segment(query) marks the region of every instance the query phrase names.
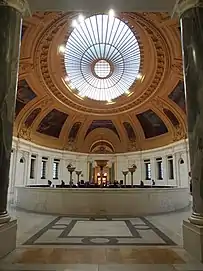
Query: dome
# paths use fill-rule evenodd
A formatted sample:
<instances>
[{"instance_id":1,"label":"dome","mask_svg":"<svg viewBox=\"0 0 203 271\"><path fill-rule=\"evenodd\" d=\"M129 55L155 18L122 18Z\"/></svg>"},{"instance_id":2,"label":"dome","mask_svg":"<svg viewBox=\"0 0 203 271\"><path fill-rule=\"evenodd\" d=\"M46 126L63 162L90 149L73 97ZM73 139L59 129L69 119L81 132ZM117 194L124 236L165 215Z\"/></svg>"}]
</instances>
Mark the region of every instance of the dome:
<instances>
[{"instance_id":1,"label":"dome","mask_svg":"<svg viewBox=\"0 0 203 271\"><path fill-rule=\"evenodd\" d=\"M70 35L66 44L64 57L67 76L66 80L72 89L77 89L80 97L87 97L94 100L103 101L110 101L124 94L131 86L138 77L140 65L140 52L138 43L135 35L128 25L124 22L116 17L103 14L104 15L95 15L88 18L81 22L74 21L76 25L74 29Z\"/></svg>"},{"instance_id":2,"label":"dome","mask_svg":"<svg viewBox=\"0 0 203 271\"><path fill-rule=\"evenodd\" d=\"M118 13L114 16L106 14L83 14L83 16L76 12L37 12L24 21L22 37L22 42L14 130L14 136L47 147L65 150L88 153L119 153L151 149L163 146L182 139L186 137L186 115L179 27L177 21L173 19L166 13L161 12L153 13L132 13L128 12Z\"/></svg>"}]
</instances>

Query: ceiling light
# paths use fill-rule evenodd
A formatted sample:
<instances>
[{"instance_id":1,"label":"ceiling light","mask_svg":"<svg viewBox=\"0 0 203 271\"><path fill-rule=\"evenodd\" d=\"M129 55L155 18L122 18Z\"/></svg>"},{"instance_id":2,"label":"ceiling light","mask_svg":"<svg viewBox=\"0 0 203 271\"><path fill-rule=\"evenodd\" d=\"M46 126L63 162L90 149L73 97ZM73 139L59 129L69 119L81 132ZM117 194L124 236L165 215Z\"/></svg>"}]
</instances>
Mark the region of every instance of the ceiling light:
<instances>
[{"instance_id":1,"label":"ceiling light","mask_svg":"<svg viewBox=\"0 0 203 271\"><path fill-rule=\"evenodd\" d=\"M70 80L71 79L67 76L64 78L65 82L69 82Z\"/></svg>"},{"instance_id":2,"label":"ceiling light","mask_svg":"<svg viewBox=\"0 0 203 271\"><path fill-rule=\"evenodd\" d=\"M85 18L81 13L78 17L78 20L81 24L85 19Z\"/></svg>"},{"instance_id":3,"label":"ceiling light","mask_svg":"<svg viewBox=\"0 0 203 271\"><path fill-rule=\"evenodd\" d=\"M115 15L115 11L112 9L109 10L109 15L110 17L114 17Z\"/></svg>"},{"instance_id":4,"label":"ceiling light","mask_svg":"<svg viewBox=\"0 0 203 271\"><path fill-rule=\"evenodd\" d=\"M141 80L143 76L142 75L141 73L138 73L137 78L139 80Z\"/></svg>"},{"instance_id":5,"label":"ceiling light","mask_svg":"<svg viewBox=\"0 0 203 271\"><path fill-rule=\"evenodd\" d=\"M77 21L75 20L73 20L72 23L72 27L76 28L78 25Z\"/></svg>"},{"instance_id":6,"label":"ceiling light","mask_svg":"<svg viewBox=\"0 0 203 271\"><path fill-rule=\"evenodd\" d=\"M63 45L61 45L58 47L59 53L60 53L64 54L66 49L67 48Z\"/></svg>"},{"instance_id":7,"label":"ceiling light","mask_svg":"<svg viewBox=\"0 0 203 271\"><path fill-rule=\"evenodd\" d=\"M130 92L128 95L129 98L133 93L134 92Z\"/></svg>"},{"instance_id":8,"label":"ceiling light","mask_svg":"<svg viewBox=\"0 0 203 271\"><path fill-rule=\"evenodd\" d=\"M82 93L79 93L79 96L83 98L86 96Z\"/></svg>"},{"instance_id":9,"label":"ceiling light","mask_svg":"<svg viewBox=\"0 0 203 271\"><path fill-rule=\"evenodd\" d=\"M74 85L71 83L70 82L69 86L72 90L75 89Z\"/></svg>"},{"instance_id":10,"label":"ceiling light","mask_svg":"<svg viewBox=\"0 0 203 271\"><path fill-rule=\"evenodd\" d=\"M110 100L112 101L109 101L105 104L110 105L115 104L117 102Z\"/></svg>"}]
</instances>

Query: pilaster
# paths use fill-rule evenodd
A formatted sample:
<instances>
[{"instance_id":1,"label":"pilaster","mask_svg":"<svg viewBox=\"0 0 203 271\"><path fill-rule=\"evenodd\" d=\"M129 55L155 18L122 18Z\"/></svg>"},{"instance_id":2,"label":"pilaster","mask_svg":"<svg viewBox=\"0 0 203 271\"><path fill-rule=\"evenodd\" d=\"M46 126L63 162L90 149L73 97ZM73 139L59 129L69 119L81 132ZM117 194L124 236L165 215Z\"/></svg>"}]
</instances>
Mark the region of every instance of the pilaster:
<instances>
[{"instance_id":1,"label":"pilaster","mask_svg":"<svg viewBox=\"0 0 203 271\"><path fill-rule=\"evenodd\" d=\"M42 156L39 154L38 153L36 160L36 181L35 179L36 184L41 184L41 170Z\"/></svg>"},{"instance_id":2,"label":"pilaster","mask_svg":"<svg viewBox=\"0 0 203 271\"><path fill-rule=\"evenodd\" d=\"M168 185L169 183L168 168L168 164L167 157L165 156L162 157L163 165L163 179L164 185Z\"/></svg>"}]
</instances>

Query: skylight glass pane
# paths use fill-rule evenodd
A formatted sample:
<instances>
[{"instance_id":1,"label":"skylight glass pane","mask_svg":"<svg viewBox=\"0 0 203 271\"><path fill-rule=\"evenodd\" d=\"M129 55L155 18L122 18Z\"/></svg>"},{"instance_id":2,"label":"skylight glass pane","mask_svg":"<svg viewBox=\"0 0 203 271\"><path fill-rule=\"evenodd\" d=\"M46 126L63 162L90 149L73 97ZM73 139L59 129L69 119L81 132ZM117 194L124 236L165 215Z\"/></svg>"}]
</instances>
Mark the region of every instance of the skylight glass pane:
<instances>
[{"instance_id":1,"label":"skylight glass pane","mask_svg":"<svg viewBox=\"0 0 203 271\"><path fill-rule=\"evenodd\" d=\"M124 22L117 18L106 15L95 15L85 20L77 25L69 36L66 46L64 60L66 71L72 87L74 86L80 95L89 97L91 99L103 101L115 99L121 95L129 89L136 79L140 68L140 49L136 37L130 28Z\"/></svg>"}]
</instances>

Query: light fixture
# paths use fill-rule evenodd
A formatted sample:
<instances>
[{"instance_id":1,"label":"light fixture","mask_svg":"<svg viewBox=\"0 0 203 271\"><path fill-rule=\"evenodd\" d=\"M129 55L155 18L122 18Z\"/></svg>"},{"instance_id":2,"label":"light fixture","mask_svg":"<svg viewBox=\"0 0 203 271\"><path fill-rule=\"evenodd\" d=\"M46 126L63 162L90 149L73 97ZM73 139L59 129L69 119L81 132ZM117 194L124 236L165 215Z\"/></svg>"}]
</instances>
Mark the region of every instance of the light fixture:
<instances>
[{"instance_id":1,"label":"light fixture","mask_svg":"<svg viewBox=\"0 0 203 271\"><path fill-rule=\"evenodd\" d=\"M133 93L134 92L131 92L126 96L130 97Z\"/></svg>"},{"instance_id":2,"label":"light fixture","mask_svg":"<svg viewBox=\"0 0 203 271\"><path fill-rule=\"evenodd\" d=\"M83 98L85 97L84 93L79 93L79 96Z\"/></svg>"},{"instance_id":3,"label":"light fixture","mask_svg":"<svg viewBox=\"0 0 203 271\"><path fill-rule=\"evenodd\" d=\"M63 45L60 45L58 48L59 53L64 54L66 49L67 48Z\"/></svg>"},{"instance_id":4,"label":"light fixture","mask_svg":"<svg viewBox=\"0 0 203 271\"><path fill-rule=\"evenodd\" d=\"M70 82L69 86L72 90L75 89L74 85L71 83Z\"/></svg>"},{"instance_id":5,"label":"light fixture","mask_svg":"<svg viewBox=\"0 0 203 271\"><path fill-rule=\"evenodd\" d=\"M115 15L115 11L112 9L109 10L109 15L110 17L114 17Z\"/></svg>"},{"instance_id":6,"label":"light fixture","mask_svg":"<svg viewBox=\"0 0 203 271\"><path fill-rule=\"evenodd\" d=\"M78 26L78 22L75 20L73 20L72 23L72 27L75 28Z\"/></svg>"},{"instance_id":7,"label":"light fixture","mask_svg":"<svg viewBox=\"0 0 203 271\"><path fill-rule=\"evenodd\" d=\"M68 83L70 80L71 79L67 76L69 75L65 76L64 80L66 80L64 81Z\"/></svg>"},{"instance_id":8,"label":"light fixture","mask_svg":"<svg viewBox=\"0 0 203 271\"><path fill-rule=\"evenodd\" d=\"M110 100L112 101L109 101L105 104L110 105L115 104L117 102Z\"/></svg>"},{"instance_id":9,"label":"light fixture","mask_svg":"<svg viewBox=\"0 0 203 271\"><path fill-rule=\"evenodd\" d=\"M78 17L78 20L81 24L85 19L85 18L81 13Z\"/></svg>"},{"instance_id":10,"label":"light fixture","mask_svg":"<svg viewBox=\"0 0 203 271\"><path fill-rule=\"evenodd\" d=\"M143 76L141 75L143 74L139 73L137 75L137 79L140 80L141 80Z\"/></svg>"}]
</instances>

